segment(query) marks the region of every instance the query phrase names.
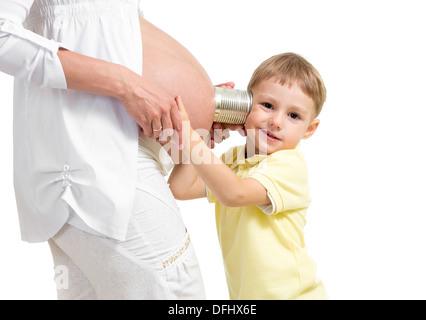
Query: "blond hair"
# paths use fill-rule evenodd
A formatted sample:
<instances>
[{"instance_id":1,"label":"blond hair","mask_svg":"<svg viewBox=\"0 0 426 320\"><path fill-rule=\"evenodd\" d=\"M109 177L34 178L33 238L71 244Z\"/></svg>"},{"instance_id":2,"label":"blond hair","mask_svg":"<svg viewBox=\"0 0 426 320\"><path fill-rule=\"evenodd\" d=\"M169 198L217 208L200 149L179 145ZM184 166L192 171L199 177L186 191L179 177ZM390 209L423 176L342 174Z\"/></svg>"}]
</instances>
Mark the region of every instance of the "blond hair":
<instances>
[{"instance_id":1,"label":"blond hair","mask_svg":"<svg viewBox=\"0 0 426 320\"><path fill-rule=\"evenodd\" d=\"M258 67L254 72L248 85L248 90L251 90L258 85L261 81L268 80L272 78L276 79L281 85L297 83L301 87L302 91L314 101L315 107L315 118L319 115L326 99L326 89L322 79L318 71L306 59L299 55L294 53L285 53L273 56L262 63Z\"/></svg>"}]
</instances>

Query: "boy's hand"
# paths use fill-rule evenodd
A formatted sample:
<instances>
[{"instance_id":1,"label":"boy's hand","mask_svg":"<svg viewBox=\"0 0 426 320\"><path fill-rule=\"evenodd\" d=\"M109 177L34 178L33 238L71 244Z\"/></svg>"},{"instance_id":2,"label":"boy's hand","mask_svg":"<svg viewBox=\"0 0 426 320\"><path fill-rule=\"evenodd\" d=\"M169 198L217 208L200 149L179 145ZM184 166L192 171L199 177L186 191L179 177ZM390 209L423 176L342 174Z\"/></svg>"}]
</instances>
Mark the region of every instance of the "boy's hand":
<instances>
[{"instance_id":1,"label":"boy's hand","mask_svg":"<svg viewBox=\"0 0 426 320\"><path fill-rule=\"evenodd\" d=\"M189 118L189 116L184 105L180 96L179 96L175 98L182 121L183 128L182 133L182 143L179 147L179 149L185 151L185 152L189 152L191 147L191 138L193 131Z\"/></svg>"},{"instance_id":2,"label":"boy's hand","mask_svg":"<svg viewBox=\"0 0 426 320\"><path fill-rule=\"evenodd\" d=\"M223 83L215 86L215 87L226 88L230 89L234 89L235 85L235 83L233 82L225 82L227 83Z\"/></svg>"},{"instance_id":3,"label":"boy's hand","mask_svg":"<svg viewBox=\"0 0 426 320\"><path fill-rule=\"evenodd\" d=\"M230 137L230 131L234 131L237 130L242 136L246 136L245 130L243 124L229 124L214 122L210 131L211 139L210 144L210 148L214 149L215 143L220 143L226 139ZM231 89L234 89L236 83L232 82L229 82L221 84L215 86L218 87Z\"/></svg>"},{"instance_id":4,"label":"boy's hand","mask_svg":"<svg viewBox=\"0 0 426 320\"><path fill-rule=\"evenodd\" d=\"M175 99L176 101L181 118L182 121L188 121L189 123L189 117L185 107L180 96L179 96Z\"/></svg>"}]
</instances>

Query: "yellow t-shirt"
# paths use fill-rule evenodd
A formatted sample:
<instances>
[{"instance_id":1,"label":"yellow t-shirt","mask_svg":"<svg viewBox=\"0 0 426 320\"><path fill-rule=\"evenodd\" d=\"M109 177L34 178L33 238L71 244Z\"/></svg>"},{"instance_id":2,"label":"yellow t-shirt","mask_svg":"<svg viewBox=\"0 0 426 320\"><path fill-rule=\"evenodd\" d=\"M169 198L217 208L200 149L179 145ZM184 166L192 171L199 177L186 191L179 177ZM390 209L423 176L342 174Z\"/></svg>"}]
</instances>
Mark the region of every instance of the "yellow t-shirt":
<instances>
[{"instance_id":1,"label":"yellow t-shirt","mask_svg":"<svg viewBox=\"0 0 426 320\"><path fill-rule=\"evenodd\" d=\"M267 299L328 299L324 286L316 277L316 266L313 260L308 256L304 241L303 228L306 222L306 212L310 202L307 169L303 156L297 149L280 151L267 156L258 155L245 159L245 146L239 146L231 149L222 156L222 161L226 164L241 178L251 177L259 181L267 190L272 204L268 206L225 207L217 201L213 194L208 189L208 197L210 202L216 203L216 218L218 238L221 246L230 298L254 300Z\"/></svg>"}]
</instances>

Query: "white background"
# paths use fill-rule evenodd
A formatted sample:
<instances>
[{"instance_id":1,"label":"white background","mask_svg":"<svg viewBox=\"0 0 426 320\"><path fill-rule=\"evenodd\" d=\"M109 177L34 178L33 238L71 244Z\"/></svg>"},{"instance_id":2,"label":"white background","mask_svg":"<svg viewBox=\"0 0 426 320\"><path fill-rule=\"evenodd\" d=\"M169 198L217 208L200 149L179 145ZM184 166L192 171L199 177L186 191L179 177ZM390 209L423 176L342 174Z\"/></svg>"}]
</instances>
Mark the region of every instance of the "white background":
<instances>
[{"instance_id":1,"label":"white background","mask_svg":"<svg viewBox=\"0 0 426 320\"><path fill-rule=\"evenodd\" d=\"M422 0L292 1L217 0L211 1L181 0L146 0L144 8L146 18L185 45L202 64L215 84L233 80L238 88L245 88L254 69L262 61L277 53L292 51L305 56L322 73L328 92L328 99L320 116L321 124L316 134L301 145L309 165L312 197L305 234L309 252L317 263L319 277L323 280L332 299L426 299L426 220L425 191L426 175L425 128L426 56L425 39L426 23ZM12 169L12 100L13 78L0 72L0 144L3 152L0 161L0 299L55 299L54 274L47 244L29 244L21 241L14 197ZM204 200L179 203L197 251L205 281L208 299L228 299L221 258L215 231L213 207ZM237 133L217 150L218 154L231 145L243 143Z\"/></svg>"}]
</instances>

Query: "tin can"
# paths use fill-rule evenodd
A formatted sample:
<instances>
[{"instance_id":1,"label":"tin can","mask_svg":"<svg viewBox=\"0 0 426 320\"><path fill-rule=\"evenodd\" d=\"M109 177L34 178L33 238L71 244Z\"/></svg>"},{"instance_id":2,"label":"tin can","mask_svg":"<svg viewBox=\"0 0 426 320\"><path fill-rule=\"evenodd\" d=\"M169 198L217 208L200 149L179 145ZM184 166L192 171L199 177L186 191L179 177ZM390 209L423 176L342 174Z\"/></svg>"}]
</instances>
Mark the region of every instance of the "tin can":
<instances>
[{"instance_id":1,"label":"tin can","mask_svg":"<svg viewBox=\"0 0 426 320\"><path fill-rule=\"evenodd\" d=\"M215 111L214 122L233 124L244 124L249 113L250 113L252 106L252 92L245 90L231 89L225 88L215 87Z\"/></svg>"}]
</instances>

